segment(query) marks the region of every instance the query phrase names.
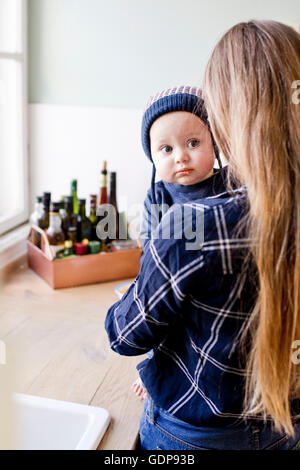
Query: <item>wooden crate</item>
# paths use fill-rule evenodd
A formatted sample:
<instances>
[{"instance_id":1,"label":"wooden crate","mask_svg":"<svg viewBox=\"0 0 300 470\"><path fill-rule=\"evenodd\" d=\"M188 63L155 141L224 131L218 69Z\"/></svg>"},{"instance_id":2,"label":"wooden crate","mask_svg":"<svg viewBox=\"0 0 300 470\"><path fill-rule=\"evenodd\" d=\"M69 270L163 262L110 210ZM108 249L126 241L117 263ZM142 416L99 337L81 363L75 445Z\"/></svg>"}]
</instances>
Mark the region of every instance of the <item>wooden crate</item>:
<instances>
[{"instance_id":1,"label":"wooden crate","mask_svg":"<svg viewBox=\"0 0 300 470\"><path fill-rule=\"evenodd\" d=\"M39 232L41 237L41 250L28 238L27 242L28 256L28 265L54 289L73 287L81 285L97 283L134 277L138 274L140 266L140 257L142 252L142 248L137 248L112 252L85 255L61 259L53 259L46 233L34 224L31 228L31 235L34 236L34 232Z\"/></svg>"}]
</instances>

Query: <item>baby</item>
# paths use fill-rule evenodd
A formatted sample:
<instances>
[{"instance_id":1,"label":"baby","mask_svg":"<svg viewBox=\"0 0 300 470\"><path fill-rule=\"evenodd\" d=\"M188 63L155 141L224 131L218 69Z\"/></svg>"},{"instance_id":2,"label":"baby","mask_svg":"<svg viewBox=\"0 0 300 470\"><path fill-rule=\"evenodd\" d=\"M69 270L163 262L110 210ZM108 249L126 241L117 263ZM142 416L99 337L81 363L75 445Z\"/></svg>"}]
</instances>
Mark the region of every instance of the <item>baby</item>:
<instances>
[{"instance_id":1,"label":"baby","mask_svg":"<svg viewBox=\"0 0 300 470\"><path fill-rule=\"evenodd\" d=\"M226 168L222 168L218 150L210 130L200 88L185 86L165 90L150 98L145 109L142 122L142 140L143 148L147 156L153 164L152 183L144 203L144 211L140 234L140 240L144 249L151 238L151 235L157 227L161 218L173 204L177 203L181 204L208 197L224 192L226 188L227 173ZM144 400L147 393L139 379L131 386L138 397ZM155 183L155 174L156 170L161 180ZM220 169L213 168L216 158Z\"/></svg>"}]
</instances>

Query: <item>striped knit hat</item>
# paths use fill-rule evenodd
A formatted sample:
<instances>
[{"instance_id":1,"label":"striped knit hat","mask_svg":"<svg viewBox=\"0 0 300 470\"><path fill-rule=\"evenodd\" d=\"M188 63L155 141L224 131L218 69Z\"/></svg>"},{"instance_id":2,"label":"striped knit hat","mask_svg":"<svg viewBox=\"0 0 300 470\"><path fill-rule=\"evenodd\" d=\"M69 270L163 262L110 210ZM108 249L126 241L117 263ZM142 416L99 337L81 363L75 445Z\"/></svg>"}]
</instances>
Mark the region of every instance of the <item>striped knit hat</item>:
<instances>
[{"instance_id":1,"label":"striped knit hat","mask_svg":"<svg viewBox=\"0 0 300 470\"><path fill-rule=\"evenodd\" d=\"M187 86L181 86L164 90L151 97L148 101L145 108L142 121L142 127L141 136L143 148L147 157L152 161L150 142L150 129L154 121L161 116L170 112L177 111L186 111L198 116L208 128L210 130L207 114L202 96L202 91L200 88ZM218 161L220 167L221 167L221 163L218 149L211 133L215 156Z\"/></svg>"},{"instance_id":2,"label":"striped knit hat","mask_svg":"<svg viewBox=\"0 0 300 470\"><path fill-rule=\"evenodd\" d=\"M153 96L151 96L146 105L143 116L141 133L142 145L146 155L152 163L153 163L151 154L150 139L150 129L154 121L164 114L175 111L187 111L199 117L208 128L210 132L213 144L215 156L218 161L219 167L222 167L218 149L210 129L207 113L204 105L204 101L202 97L202 91L200 88L187 86L178 86L180 87L169 88L162 91ZM151 182L153 201L156 204L155 189L155 166L153 165L152 178Z\"/></svg>"}]
</instances>

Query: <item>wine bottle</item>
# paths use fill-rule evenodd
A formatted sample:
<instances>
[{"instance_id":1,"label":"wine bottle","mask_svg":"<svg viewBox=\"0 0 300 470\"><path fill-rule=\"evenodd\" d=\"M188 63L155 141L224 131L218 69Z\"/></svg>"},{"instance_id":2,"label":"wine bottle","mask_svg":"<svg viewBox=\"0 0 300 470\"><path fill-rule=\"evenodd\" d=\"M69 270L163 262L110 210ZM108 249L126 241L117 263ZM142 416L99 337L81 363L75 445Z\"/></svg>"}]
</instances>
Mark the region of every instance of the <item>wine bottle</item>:
<instances>
[{"instance_id":1,"label":"wine bottle","mask_svg":"<svg viewBox=\"0 0 300 470\"><path fill-rule=\"evenodd\" d=\"M101 172L100 186L100 190L98 200L97 206L104 204L106 204L108 201L107 190L107 162L105 161L104 160Z\"/></svg>"},{"instance_id":2,"label":"wine bottle","mask_svg":"<svg viewBox=\"0 0 300 470\"><path fill-rule=\"evenodd\" d=\"M99 219L96 213L97 209L97 195L95 194L90 194L90 207L89 218L92 224L92 233L91 240L97 240L96 229L97 224Z\"/></svg>"},{"instance_id":3,"label":"wine bottle","mask_svg":"<svg viewBox=\"0 0 300 470\"><path fill-rule=\"evenodd\" d=\"M98 220L97 219L96 234L97 238L101 240L101 251L107 251L107 244L109 240L108 237L108 213L107 206L108 202L107 185L107 162L103 160L103 164L101 172L100 189L97 204L97 209L96 213Z\"/></svg>"},{"instance_id":4,"label":"wine bottle","mask_svg":"<svg viewBox=\"0 0 300 470\"><path fill-rule=\"evenodd\" d=\"M88 217L86 215L86 209L85 207L86 203L86 199L79 199L78 202L79 213L77 219L77 242L81 243L83 239L86 239L91 240L92 230L92 224Z\"/></svg>"},{"instance_id":5,"label":"wine bottle","mask_svg":"<svg viewBox=\"0 0 300 470\"><path fill-rule=\"evenodd\" d=\"M62 216L62 228L64 232L66 240L68 239L68 232L71 226L72 227L77 227L77 220L78 216L77 215L73 213L73 196L65 196L64 202L65 214L63 218Z\"/></svg>"},{"instance_id":6,"label":"wine bottle","mask_svg":"<svg viewBox=\"0 0 300 470\"><path fill-rule=\"evenodd\" d=\"M36 196L35 202L35 206L34 210L30 216L30 225L39 225L39 223L38 222L41 216L43 209L42 197L40 196ZM33 234L32 241L36 246L40 248L40 235L39 233L34 231Z\"/></svg>"},{"instance_id":7,"label":"wine bottle","mask_svg":"<svg viewBox=\"0 0 300 470\"><path fill-rule=\"evenodd\" d=\"M77 188L77 180L75 179L71 181L71 194L73 197L73 213L77 215L78 213L78 205Z\"/></svg>"},{"instance_id":8,"label":"wine bottle","mask_svg":"<svg viewBox=\"0 0 300 470\"><path fill-rule=\"evenodd\" d=\"M49 225L49 213L51 197L51 193L49 192L44 192L43 195L42 199L43 207L42 212L39 218L38 219L38 225L41 229L46 230L48 229Z\"/></svg>"},{"instance_id":9,"label":"wine bottle","mask_svg":"<svg viewBox=\"0 0 300 470\"><path fill-rule=\"evenodd\" d=\"M61 227L61 218L59 212L60 207L59 202L52 202L51 204L50 217L50 221L49 226L46 232L47 237L49 242L52 253L54 258L58 257L59 253L62 253L64 249L64 245L65 239L64 233Z\"/></svg>"},{"instance_id":10,"label":"wine bottle","mask_svg":"<svg viewBox=\"0 0 300 470\"><path fill-rule=\"evenodd\" d=\"M110 176L109 193L108 202L110 206L109 230L109 239L111 243L111 241L119 239L119 214L117 205L116 184L116 172L110 172Z\"/></svg>"}]
</instances>

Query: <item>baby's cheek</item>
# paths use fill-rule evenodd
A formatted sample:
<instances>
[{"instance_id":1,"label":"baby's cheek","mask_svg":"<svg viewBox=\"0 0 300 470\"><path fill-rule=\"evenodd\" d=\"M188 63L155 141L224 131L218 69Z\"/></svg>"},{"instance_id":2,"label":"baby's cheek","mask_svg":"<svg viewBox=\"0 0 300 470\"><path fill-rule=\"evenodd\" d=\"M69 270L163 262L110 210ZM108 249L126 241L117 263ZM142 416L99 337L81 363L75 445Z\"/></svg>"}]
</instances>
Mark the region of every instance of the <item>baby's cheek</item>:
<instances>
[{"instance_id":1,"label":"baby's cheek","mask_svg":"<svg viewBox=\"0 0 300 470\"><path fill-rule=\"evenodd\" d=\"M173 173L174 173L172 166L167 160L163 160L165 161L160 161L156 163L156 172L159 177L165 181L170 182L172 182Z\"/></svg>"}]
</instances>

